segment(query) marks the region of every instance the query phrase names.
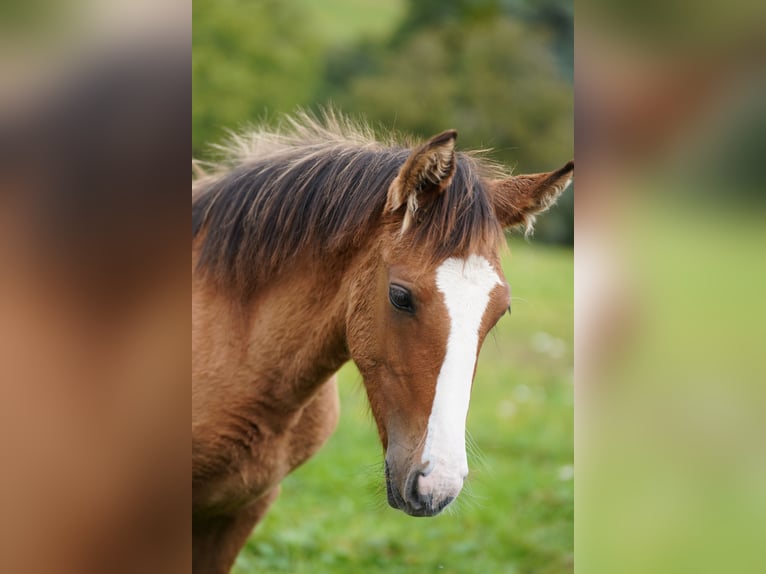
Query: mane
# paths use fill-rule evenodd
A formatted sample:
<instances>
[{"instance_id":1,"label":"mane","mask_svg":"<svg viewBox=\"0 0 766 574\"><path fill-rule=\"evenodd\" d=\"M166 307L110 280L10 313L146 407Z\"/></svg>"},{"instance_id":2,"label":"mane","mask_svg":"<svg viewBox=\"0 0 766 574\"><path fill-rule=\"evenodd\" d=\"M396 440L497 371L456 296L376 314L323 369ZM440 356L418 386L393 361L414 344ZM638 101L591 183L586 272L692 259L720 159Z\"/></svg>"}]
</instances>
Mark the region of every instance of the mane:
<instances>
[{"instance_id":1,"label":"mane","mask_svg":"<svg viewBox=\"0 0 766 574\"><path fill-rule=\"evenodd\" d=\"M250 296L296 256L309 254L324 258L340 253L348 254L361 245L383 218L388 188L412 150L406 139L399 144L391 134L381 142L367 125L354 123L332 112L326 112L321 121L305 113L286 118L279 130L255 129L246 134L232 135L228 144L217 147L223 159L216 163L193 162L198 178L192 182L192 239L198 242L199 255L197 269L244 298ZM429 250L436 262L467 251L503 236L482 179L503 176L497 164L480 160L477 152L459 152L456 171L450 186L406 233L404 238Z\"/></svg>"}]
</instances>

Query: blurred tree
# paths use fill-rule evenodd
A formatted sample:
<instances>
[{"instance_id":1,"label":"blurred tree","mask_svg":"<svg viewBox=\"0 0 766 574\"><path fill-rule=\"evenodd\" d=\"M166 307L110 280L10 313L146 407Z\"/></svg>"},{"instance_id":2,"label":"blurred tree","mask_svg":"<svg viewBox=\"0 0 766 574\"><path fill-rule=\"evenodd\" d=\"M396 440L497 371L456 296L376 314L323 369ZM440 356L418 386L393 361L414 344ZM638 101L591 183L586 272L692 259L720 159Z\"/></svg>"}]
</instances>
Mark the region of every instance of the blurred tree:
<instances>
[{"instance_id":1,"label":"blurred tree","mask_svg":"<svg viewBox=\"0 0 766 574\"><path fill-rule=\"evenodd\" d=\"M295 1L263 0L193 0L193 49L192 68L193 88L192 121L193 134L192 149L194 156L205 155L204 145L220 140L224 129L236 129L244 122L294 111L296 105L310 105L322 79L321 54L317 40L311 32L306 12Z\"/></svg>"},{"instance_id":2,"label":"blurred tree","mask_svg":"<svg viewBox=\"0 0 766 574\"><path fill-rule=\"evenodd\" d=\"M402 47L383 59L378 69L347 78L347 85L338 90L335 97L343 109L363 112L372 120L426 136L449 127L459 128L462 146L493 146L502 160L517 162L526 170L549 168L553 158L568 158L572 152L572 107L571 88L557 76L556 63L539 35L509 20L495 20L476 26L467 33L463 27L450 26L437 30L427 30L411 37Z\"/></svg>"},{"instance_id":3,"label":"blurred tree","mask_svg":"<svg viewBox=\"0 0 766 574\"><path fill-rule=\"evenodd\" d=\"M445 2L438 0L423 0L415 1L411 0L408 5L408 10L404 19L392 37L392 44L400 44L410 37L417 34L426 29L437 29L447 25L470 25L478 22L495 20L502 16L501 0L454 0L450 2Z\"/></svg>"},{"instance_id":4,"label":"blurred tree","mask_svg":"<svg viewBox=\"0 0 766 574\"><path fill-rule=\"evenodd\" d=\"M574 68L574 5L572 0L502 0L503 11L508 17L516 19L528 25L535 26L541 26L550 31L550 38L551 46L557 57L562 74L571 82L573 78Z\"/></svg>"}]
</instances>

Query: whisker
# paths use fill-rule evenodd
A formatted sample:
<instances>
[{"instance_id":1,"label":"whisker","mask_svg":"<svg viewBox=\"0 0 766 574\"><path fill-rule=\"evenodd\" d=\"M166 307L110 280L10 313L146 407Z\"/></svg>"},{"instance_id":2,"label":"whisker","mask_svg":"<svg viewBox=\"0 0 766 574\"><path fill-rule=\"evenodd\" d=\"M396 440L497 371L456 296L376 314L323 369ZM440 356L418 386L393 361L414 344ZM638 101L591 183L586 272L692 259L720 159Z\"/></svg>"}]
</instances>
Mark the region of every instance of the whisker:
<instances>
[{"instance_id":1,"label":"whisker","mask_svg":"<svg viewBox=\"0 0 766 574\"><path fill-rule=\"evenodd\" d=\"M489 467L487 458L473 437L470 431L466 430L466 448L470 464L477 469L488 471Z\"/></svg>"}]
</instances>

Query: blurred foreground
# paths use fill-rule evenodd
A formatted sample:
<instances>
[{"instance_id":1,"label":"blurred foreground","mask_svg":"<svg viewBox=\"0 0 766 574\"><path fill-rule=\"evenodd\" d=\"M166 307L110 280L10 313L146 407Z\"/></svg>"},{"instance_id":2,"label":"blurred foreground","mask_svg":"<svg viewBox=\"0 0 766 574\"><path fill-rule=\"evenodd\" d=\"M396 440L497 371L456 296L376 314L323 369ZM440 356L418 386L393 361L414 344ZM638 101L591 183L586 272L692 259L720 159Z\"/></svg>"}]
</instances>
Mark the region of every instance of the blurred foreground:
<instances>
[{"instance_id":1,"label":"blurred foreground","mask_svg":"<svg viewBox=\"0 0 766 574\"><path fill-rule=\"evenodd\" d=\"M0 571L11 574L84 574L189 571L190 565L188 450L189 395L188 162L190 99L188 12L161 32L135 29L121 9L107 24L93 12L68 28L48 15L74 14L87 3L34 3L4 5L3 11L24 10L16 33L3 35L0 129L0 461ZM162 24L159 5L151 11L153 26ZM22 31L40 31L35 44ZM108 6L99 3L98 16L107 17ZM139 3L128 10L140 17Z\"/></svg>"},{"instance_id":2,"label":"blurred foreground","mask_svg":"<svg viewBox=\"0 0 766 574\"><path fill-rule=\"evenodd\" d=\"M579 167L576 212L576 416L577 490L576 552L578 569L585 573L764 572L766 568L762 547L766 510L766 362L763 355L766 282L763 157L766 152L766 91L763 30L766 14L762 3L696 4L677 2L654 6L590 2L578 5L576 67L576 141Z\"/></svg>"}]
</instances>

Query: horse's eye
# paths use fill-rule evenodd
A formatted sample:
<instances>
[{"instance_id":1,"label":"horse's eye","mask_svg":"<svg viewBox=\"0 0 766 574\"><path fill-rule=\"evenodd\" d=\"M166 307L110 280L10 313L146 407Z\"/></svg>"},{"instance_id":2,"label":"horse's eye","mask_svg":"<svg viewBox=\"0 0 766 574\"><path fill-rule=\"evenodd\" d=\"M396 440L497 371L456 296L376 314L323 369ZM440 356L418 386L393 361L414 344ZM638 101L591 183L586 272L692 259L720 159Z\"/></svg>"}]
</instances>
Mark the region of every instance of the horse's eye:
<instances>
[{"instance_id":1,"label":"horse's eye","mask_svg":"<svg viewBox=\"0 0 766 574\"><path fill-rule=\"evenodd\" d=\"M405 312L414 313L414 307L410 291L400 285L389 285L389 300L394 307Z\"/></svg>"}]
</instances>

